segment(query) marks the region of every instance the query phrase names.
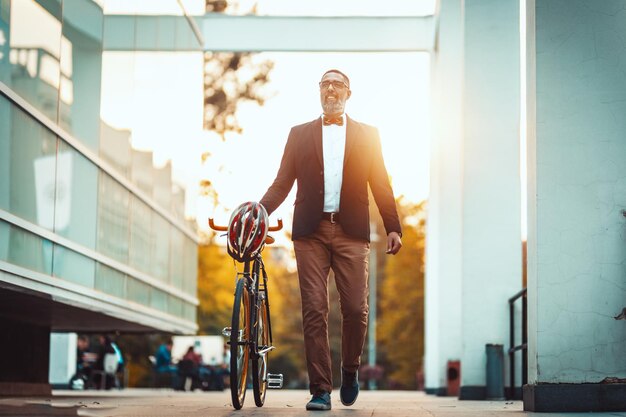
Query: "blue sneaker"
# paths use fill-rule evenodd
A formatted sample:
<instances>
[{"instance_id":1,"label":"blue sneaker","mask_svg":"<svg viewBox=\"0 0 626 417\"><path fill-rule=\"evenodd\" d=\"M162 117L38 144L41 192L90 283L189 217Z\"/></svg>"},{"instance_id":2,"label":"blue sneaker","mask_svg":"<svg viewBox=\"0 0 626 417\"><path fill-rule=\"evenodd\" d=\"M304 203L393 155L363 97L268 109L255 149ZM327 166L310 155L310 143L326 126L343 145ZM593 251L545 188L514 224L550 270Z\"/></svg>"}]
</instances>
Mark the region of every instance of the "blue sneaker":
<instances>
[{"instance_id":1,"label":"blue sneaker","mask_svg":"<svg viewBox=\"0 0 626 417\"><path fill-rule=\"evenodd\" d=\"M342 367L342 382L340 390L340 399L343 405L348 406L353 405L357 398L359 393L359 388L360 388L357 376L357 372L352 373L345 371Z\"/></svg>"},{"instance_id":2,"label":"blue sneaker","mask_svg":"<svg viewBox=\"0 0 626 417\"><path fill-rule=\"evenodd\" d=\"M323 391L321 391L313 395L312 399L306 404L306 410L331 410L331 402L330 393Z\"/></svg>"}]
</instances>

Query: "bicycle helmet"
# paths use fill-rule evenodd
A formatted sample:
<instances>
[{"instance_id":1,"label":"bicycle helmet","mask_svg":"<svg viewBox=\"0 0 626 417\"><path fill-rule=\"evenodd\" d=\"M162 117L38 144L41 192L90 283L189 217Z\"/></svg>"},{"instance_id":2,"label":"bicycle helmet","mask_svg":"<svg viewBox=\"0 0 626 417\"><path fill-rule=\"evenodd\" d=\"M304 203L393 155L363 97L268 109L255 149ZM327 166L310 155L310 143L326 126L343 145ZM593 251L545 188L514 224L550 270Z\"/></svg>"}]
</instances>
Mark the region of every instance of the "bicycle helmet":
<instances>
[{"instance_id":1,"label":"bicycle helmet","mask_svg":"<svg viewBox=\"0 0 626 417\"><path fill-rule=\"evenodd\" d=\"M229 223L227 235L227 250L229 255L239 262L245 262L254 259L260 252L264 245L268 230L268 215L266 210L260 203L254 202L245 202L236 208L232 214Z\"/></svg>"}]
</instances>

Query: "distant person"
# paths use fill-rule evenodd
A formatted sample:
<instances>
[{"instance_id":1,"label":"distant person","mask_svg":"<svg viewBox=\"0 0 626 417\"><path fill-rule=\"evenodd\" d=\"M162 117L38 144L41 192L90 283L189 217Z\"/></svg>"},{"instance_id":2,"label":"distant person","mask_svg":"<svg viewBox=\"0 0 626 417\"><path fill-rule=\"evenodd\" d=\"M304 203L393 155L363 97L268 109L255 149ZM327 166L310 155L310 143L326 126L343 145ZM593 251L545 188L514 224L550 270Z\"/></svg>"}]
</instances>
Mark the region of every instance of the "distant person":
<instances>
[{"instance_id":1,"label":"distant person","mask_svg":"<svg viewBox=\"0 0 626 417\"><path fill-rule=\"evenodd\" d=\"M301 294L305 351L312 399L306 406L307 410L331 410L332 372L328 333L328 318L329 310L328 287L329 271L333 269L340 300L342 323L341 370L342 382L340 390L341 403L348 406L356 401L359 391L358 371L368 322L368 260L370 249L370 229L368 185L382 218L386 232L386 253L394 255L401 249L401 227L393 192L383 159L379 134L376 128L356 121L345 114L345 105L352 93L348 76L339 70L331 69L323 74L319 83L319 94L323 115L309 122L293 127L290 131L276 178L260 201L270 215L285 199L297 181L292 233ZM391 75L382 74L382 79Z\"/></svg>"},{"instance_id":2,"label":"distant person","mask_svg":"<svg viewBox=\"0 0 626 417\"><path fill-rule=\"evenodd\" d=\"M194 346L190 346L186 352L182 359L185 360L189 360L194 363L194 364L199 366L202 362L202 358L201 354L196 353L195 350Z\"/></svg>"},{"instance_id":3,"label":"distant person","mask_svg":"<svg viewBox=\"0 0 626 417\"><path fill-rule=\"evenodd\" d=\"M104 363L106 354L113 354L117 355L111 337L107 335L100 335L99 338L100 345L97 351L97 360L95 364L94 369L105 371ZM105 374L105 389L110 390L115 384L115 376L110 374ZM98 381L98 386L101 386L102 381Z\"/></svg>"},{"instance_id":4,"label":"distant person","mask_svg":"<svg viewBox=\"0 0 626 417\"><path fill-rule=\"evenodd\" d=\"M79 335L77 339L76 364L76 372L71 378L69 384L69 388L75 390L82 390L86 388L92 371L93 359L92 361L93 355L90 351L90 342L88 337L84 335Z\"/></svg>"},{"instance_id":5,"label":"distant person","mask_svg":"<svg viewBox=\"0 0 626 417\"><path fill-rule=\"evenodd\" d=\"M172 363L172 356L171 351L174 344L171 338L159 346L155 354L155 371L158 379L165 376L170 379L171 388L177 388L177 379L176 377L178 370L177 366Z\"/></svg>"},{"instance_id":6,"label":"distant person","mask_svg":"<svg viewBox=\"0 0 626 417\"><path fill-rule=\"evenodd\" d=\"M155 364L157 372L176 372L176 366L172 362L172 356L171 351L173 346L173 342L170 338L166 342L161 344L157 350L155 357L156 359L156 364Z\"/></svg>"},{"instance_id":7,"label":"distant person","mask_svg":"<svg viewBox=\"0 0 626 417\"><path fill-rule=\"evenodd\" d=\"M92 363L89 359L90 349L90 342L88 337L84 335L79 335L77 339L77 360L76 369L77 373L82 373L88 377L90 375Z\"/></svg>"},{"instance_id":8,"label":"distant person","mask_svg":"<svg viewBox=\"0 0 626 417\"><path fill-rule=\"evenodd\" d=\"M202 358L200 354L196 353L193 345L191 345L178 363L178 375L180 379L178 388L181 390L185 390L186 379L191 377L191 390L197 387L201 386L200 373L201 372Z\"/></svg>"},{"instance_id":9,"label":"distant person","mask_svg":"<svg viewBox=\"0 0 626 417\"><path fill-rule=\"evenodd\" d=\"M115 341L111 341L111 345L113 348L117 356L118 361L117 372L123 374L124 372L125 365L125 361L122 353L121 350ZM115 379L115 383L117 388L122 388L124 383L120 382L116 377Z\"/></svg>"}]
</instances>

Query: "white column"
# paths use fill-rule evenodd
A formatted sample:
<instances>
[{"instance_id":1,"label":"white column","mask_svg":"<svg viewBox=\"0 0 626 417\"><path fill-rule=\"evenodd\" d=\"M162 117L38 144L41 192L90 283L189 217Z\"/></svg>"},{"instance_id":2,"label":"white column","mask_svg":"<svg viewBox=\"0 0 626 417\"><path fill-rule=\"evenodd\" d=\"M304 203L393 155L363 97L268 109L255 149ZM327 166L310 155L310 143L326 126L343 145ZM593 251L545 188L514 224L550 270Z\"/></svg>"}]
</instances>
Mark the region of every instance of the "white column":
<instances>
[{"instance_id":1,"label":"white column","mask_svg":"<svg viewBox=\"0 0 626 417\"><path fill-rule=\"evenodd\" d=\"M50 349L49 372L49 382L54 385L62 386L65 388L76 371L77 355L77 333L50 333Z\"/></svg>"},{"instance_id":2,"label":"white column","mask_svg":"<svg viewBox=\"0 0 626 417\"><path fill-rule=\"evenodd\" d=\"M462 53L463 49L462 32L462 0L441 0L438 16L438 28L437 46L431 57L432 68L433 138L431 148L431 179L428 211L426 256L425 339L425 386L428 393L444 394L446 386L446 365L448 360L459 360L461 355L461 232L461 200L462 182L461 178L462 120Z\"/></svg>"},{"instance_id":3,"label":"white column","mask_svg":"<svg viewBox=\"0 0 626 417\"><path fill-rule=\"evenodd\" d=\"M528 218L529 385L524 390L524 409L531 411L623 411L626 407L626 384L609 382L626 378L626 322L614 319L626 305L626 219L621 215L626 206L626 54L624 47L626 10L624 1L602 2L591 0L572 2L564 0L527 0L528 156L529 185Z\"/></svg>"},{"instance_id":4,"label":"white column","mask_svg":"<svg viewBox=\"0 0 626 417\"><path fill-rule=\"evenodd\" d=\"M509 322L507 300L522 288L521 202L519 124L520 104L520 78L519 2L515 0L466 0L464 8L464 88L463 109L464 135L462 168L463 172L462 257L462 326L461 399L485 399L486 363L485 345L489 343L501 344L508 349Z\"/></svg>"}]
</instances>

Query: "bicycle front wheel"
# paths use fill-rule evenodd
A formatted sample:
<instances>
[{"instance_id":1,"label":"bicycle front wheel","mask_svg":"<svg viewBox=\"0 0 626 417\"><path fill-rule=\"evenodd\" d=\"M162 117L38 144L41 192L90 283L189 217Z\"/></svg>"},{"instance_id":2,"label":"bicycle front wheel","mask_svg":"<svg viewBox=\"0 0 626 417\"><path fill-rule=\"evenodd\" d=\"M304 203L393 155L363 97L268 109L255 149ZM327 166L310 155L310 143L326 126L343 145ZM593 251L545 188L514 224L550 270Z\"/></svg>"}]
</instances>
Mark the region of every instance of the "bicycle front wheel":
<instances>
[{"instance_id":1,"label":"bicycle front wheel","mask_svg":"<svg viewBox=\"0 0 626 417\"><path fill-rule=\"evenodd\" d=\"M246 392L249 355L250 330L250 301L248 287L245 278L240 278L237 282L236 286L232 316L230 342L230 385L232 402L235 409L242 409Z\"/></svg>"},{"instance_id":2,"label":"bicycle front wheel","mask_svg":"<svg viewBox=\"0 0 626 417\"><path fill-rule=\"evenodd\" d=\"M258 357L252 359L252 378L255 403L258 407L262 407L265 399L267 388L268 361L269 351L266 351L258 355ZM265 291L259 293L260 298L257 322L257 350L262 352L270 347L269 326L269 308Z\"/></svg>"}]
</instances>

